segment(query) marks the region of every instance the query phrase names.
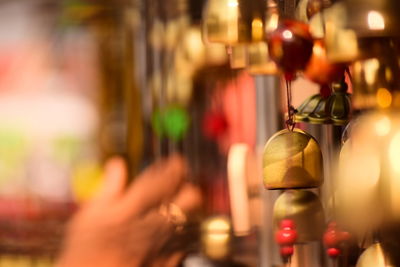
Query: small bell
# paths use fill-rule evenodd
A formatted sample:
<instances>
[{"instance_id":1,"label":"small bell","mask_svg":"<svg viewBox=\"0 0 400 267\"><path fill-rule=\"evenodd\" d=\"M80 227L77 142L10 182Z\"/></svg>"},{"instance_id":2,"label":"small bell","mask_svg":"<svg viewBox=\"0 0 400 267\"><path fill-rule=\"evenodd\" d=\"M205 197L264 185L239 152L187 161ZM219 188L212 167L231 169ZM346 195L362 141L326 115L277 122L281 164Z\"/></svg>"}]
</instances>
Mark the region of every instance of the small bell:
<instances>
[{"instance_id":1,"label":"small bell","mask_svg":"<svg viewBox=\"0 0 400 267\"><path fill-rule=\"evenodd\" d=\"M340 125L344 125L348 123L350 119L351 106L351 102L350 95L347 91L348 87L345 81L343 80L339 83L332 83L333 94L329 98L327 104L327 109L329 117L333 124Z\"/></svg>"},{"instance_id":2,"label":"small bell","mask_svg":"<svg viewBox=\"0 0 400 267\"><path fill-rule=\"evenodd\" d=\"M388 257L386 256L380 243L375 243L366 250L363 253L360 257L357 263L356 267L393 267L396 265L393 265Z\"/></svg>"},{"instance_id":3,"label":"small bell","mask_svg":"<svg viewBox=\"0 0 400 267\"><path fill-rule=\"evenodd\" d=\"M295 116L295 121L298 122L322 123L328 123L329 121L328 115L326 114L325 109L327 99L330 95L330 88L326 85L321 85L319 93L311 96L304 101L297 109Z\"/></svg>"},{"instance_id":4,"label":"small bell","mask_svg":"<svg viewBox=\"0 0 400 267\"><path fill-rule=\"evenodd\" d=\"M205 8L203 18L203 36L206 41L211 42L222 43L228 45L261 41L264 39L265 25L266 1L260 0L209 0Z\"/></svg>"},{"instance_id":5,"label":"small bell","mask_svg":"<svg viewBox=\"0 0 400 267\"><path fill-rule=\"evenodd\" d=\"M310 135L299 129L296 128L292 131L285 129L272 136L268 141L264 149L263 158L263 170L264 186L268 189L284 189L307 188L319 187L323 181L322 153L316 140Z\"/></svg>"},{"instance_id":6,"label":"small bell","mask_svg":"<svg viewBox=\"0 0 400 267\"><path fill-rule=\"evenodd\" d=\"M246 67L247 63L247 49L246 45L242 44L236 44L238 45L228 46L227 51L229 56L230 66L233 69L241 69Z\"/></svg>"},{"instance_id":7,"label":"small bell","mask_svg":"<svg viewBox=\"0 0 400 267\"><path fill-rule=\"evenodd\" d=\"M295 223L297 231L297 236L296 243L303 243L320 240L324 230L325 221L323 207L317 195L309 191L303 190L288 190L281 194L275 202L273 212L273 219L275 228L277 229L281 221L285 219L291 220Z\"/></svg>"},{"instance_id":8,"label":"small bell","mask_svg":"<svg viewBox=\"0 0 400 267\"><path fill-rule=\"evenodd\" d=\"M250 74L254 74L273 75L278 73L278 69L274 61L270 59L268 48L268 44L264 42L259 42L257 43L249 44L247 47L247 54L248 58L247 63L247 69Z\"/></svg>"}]
</instances>

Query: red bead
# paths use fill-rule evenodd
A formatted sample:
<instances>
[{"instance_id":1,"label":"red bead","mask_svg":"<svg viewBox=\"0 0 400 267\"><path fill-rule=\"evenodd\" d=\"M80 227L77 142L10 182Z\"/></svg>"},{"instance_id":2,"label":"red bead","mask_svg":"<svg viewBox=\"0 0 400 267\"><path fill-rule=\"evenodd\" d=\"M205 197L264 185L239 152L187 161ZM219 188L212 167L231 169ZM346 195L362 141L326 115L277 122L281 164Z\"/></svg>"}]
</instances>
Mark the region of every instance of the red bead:
<instances>
[{"instance_id":1,"label":"red bead","mask_svg":"<svg viewBox=\"0 0 400 267\"><path fill-rule=\"evenodd\" d=\"M335 229L329 229L325 232L324 237L324 242L325 246L330 247L336 247L341 240L340 241L340 236L337 230Z\"/></svg>"},{"instance_id":2,"label":"red bead","mask_svg":"<svg viewBox=\"0 0 400 267\"><path fill-rule=\"evenodd\" d=\"M280 228L282 229L286 228L293 229L295 228L295 224L293 220L287 219L283 219L280 223Z\"/></svg>"},{"instance_id":3,"label":"red bead","mask_svg":"<svg viewBox=\"0 0 400 267\"><path fill-rule=\"evenodd\" d=\"M297 232L294 230L289 229L285 229L283 230L279 230L276 234L275 239L276 237L276 242L281 245L292 245L296 242L297 238Z\"/></svg>"},{"instance_id":4,"label":"red bead","mask_svg":"<svg viewBox=\"0 0 400 267\"><path fill-rule=\"evenodd\" d=\"M276 232L275 237L277 243L284 246L288 245L292 245L296 242L297 238L297 231L293 228L295 228L295 224L293 220L287 219L285 219L280 222L280 230Z\"/></svg>"},{"instance_id":5,"label":"red bead","mask_svg":"<svg viewBox=\"0 0 400 267\"><path fill-rule=\"evenodd\" d=\"M339 256L341 252L340 251L338 248L328 248L327 251L328 256L333 257L331 258L335 258Z\"/></svg>"},{"instance_id":6,"label":"red bead","mask_svg":"<svg viewBox=\"0 0 400 267\"><path fill-rule=\"evenodd\" d=\"M203 132L205 136L210 138L212 139L216 139L223 135L227 130L228 126L227 120L223 114L214 112L209 112L204 115L203 124Z\"/></svg>"},{"instance_id":7,"label":"red bead","mask_svg":"<svg viewBox=\"0 0 400 267\"><path fill-rule=\"evenodd\" d=\"M280 248L280 252L281 256L286 257L292 256L294 252L294 247L292 246L284 246Z\"/></svg>"},{"instance_id":8,"label":"red bead","mask_svg":"<svg viewBox=\"0 0 400 267\"><path fill-rule=\"evenodd\" d=\"M270 56L285 73L293 74L297 71L305 68L312 54L313 40L307 24L301 22L290 20L283 20L276 30L271 33L268 37L268 41Z\"/></svg>"}]
</instances>

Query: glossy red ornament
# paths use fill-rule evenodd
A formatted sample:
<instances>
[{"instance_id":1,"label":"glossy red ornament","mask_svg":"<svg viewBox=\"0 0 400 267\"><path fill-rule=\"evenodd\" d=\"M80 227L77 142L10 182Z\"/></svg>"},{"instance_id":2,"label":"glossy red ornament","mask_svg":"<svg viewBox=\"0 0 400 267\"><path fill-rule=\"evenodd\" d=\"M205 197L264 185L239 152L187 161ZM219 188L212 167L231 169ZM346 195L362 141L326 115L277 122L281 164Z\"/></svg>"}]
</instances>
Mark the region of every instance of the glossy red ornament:
<instances>
[{"instance_id":1,"label":"glossy red ornament","mask_svg":"<svg viewBox=\"0 0 400 267\"><path fill-rule=\"evenodd\" d=\"M280 225L280 230L276 232L275 239L278 244L282 246L292 245L296 242L297 238L297 233L295 229L295 225L293 221L285 219L284 221L283 219Z\"/></svg>"},{"instance_id":2,"label":"glossy red ornament","mask_svg":"<svg viewBox=\"0 0 400 267\"><path fill-rule=\"evenodd\" d=\"M327 54L325 45L323 40L315 40L313 45L312 54L304 72L305 76L312 81L319 84L328 84L337 81L341 80L345 72L346 64L333 63L328 60Z\"/></svg>"},{"instance_id":3,"label":"glossy red ornament","mask_svg":"<svg viewBox=\"0 0 400 267\"><path fill-rule=\"evenodd\" d=\"M312 54L313 40L307 24L298 21L290 20L283 20L277 28L267 36L268 41L270 56L273 61L287 74L293 78L296 71L303 70L306 66Z\"/></svg>"},{"instance_id":4,"label":"glossy red ornament","mask_svg":"<svg viewBox=\"0 0 400 267\"><path fill-rule=\"evenodd\" d=\"M336 226L334 227L328 227L328 228L323 237L325 246L329 248L338 246L341 240L340 239L340 233L337 228Z\"/></svg>"},{"instance_id":5,"label":"glossy red ornament","mask_svg":"<svg viewBox=\"0 0 400 267\"><path fill-rule=\"evenodd\" d=\"M282 257L289 257L293 255L294 253L294 247L292 246L282 246L280 249L280 253Z\"/></svg>"},{"instance_id":6,"label":"glossy red ornament","mask_svg":"<svg viewBox=\"0 0 400 267\"><path fill-rule=\"evenodd\" d=\"M209 112L204 115L203 122L203 134L207 137L211 139L217 139L223 135L227 130L228 126L228 123L225 117L222 113L213 112Z\"/></svg>"},{"instance_id":7,"label":"glossy red ornament","mask_svg":"<svg viewBox=\"0 0 400 267\"><path fill-rule=\"evenodd\" d=\"M331 258L335 258L339 256L341 252L340 251L338 248L328 248L327 251L328 256L333 257Z\"/></svg>"}]
</instances>

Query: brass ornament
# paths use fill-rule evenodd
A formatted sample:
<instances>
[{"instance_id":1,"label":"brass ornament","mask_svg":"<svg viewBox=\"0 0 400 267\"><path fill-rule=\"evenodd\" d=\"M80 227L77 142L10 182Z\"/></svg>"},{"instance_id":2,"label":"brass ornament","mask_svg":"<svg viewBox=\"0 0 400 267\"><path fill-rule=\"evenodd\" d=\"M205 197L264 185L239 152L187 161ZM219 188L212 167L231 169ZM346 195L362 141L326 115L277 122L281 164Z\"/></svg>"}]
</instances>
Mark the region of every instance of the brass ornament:
<instances>
[{"instance_id":1,"label":"brass ornament","mask_svg":"<svg viewBox=\"0 0 400 267\"><path fill-rule=\"evenodd\" d=\"M316 140L310 135L299 129L296 128L291 131L287 129L281 131L272 136L267 143L264 149L263 158L263 172L264 186L269 190L278 189L312 188L320 186L323 182L323 165L322 153Z\"/></svg>"},{"instance_id":2,"label":"brass ornament","mask_svg":"<svg viewBox=\"0 0 400 267\"><path fill-rule=\"evenodd\" d=\"M380 243L375 243L366 250L363 253L360 257L357 263L356 267L393 267L396 265L393 265L388 257L386 256Z\"/></svg>"},{"instance_id":3,"label":"brass ornament","mask_svg":"<svg viewBox=\"0 0 400 267\"><path fill-rule=\"evenodd\" d=\"M279 223L284 219L290 219L294 221L298 235L297 243L305 243L320 240L323 234L325 225L325 220L323 208L318 196L311 191L301 190L288 190L281 194L277 199L274 205L273 214L273 221L275 230L279 229Z\"/></svg>"},{"instance_id":4,"label":"brass ornament","mask_svg":"<svg viewBox=\"0 0 400 267\"><path fill-rule=\"evenodd\" d=\"M268 44L264 42L256 42L258 43L249 44L247 47L247 71L251 74L274 75L278 74L278 69L275 62L271 59L269 55Z\"/></svg>"},{"instance_id":5,"label":"brass ornament","mask_svg":"<svg viewBox=\"0 0 400 267\"><path fill-rule=\"evenodd\" d=\"M222 43L227 45L231 45L239 43L247 43L261 41L265 38L265 27L266 1L260 0L209 0L205 8L203 16L203 36L206 42L211 42Z\"/></svg>"}]
</instances>

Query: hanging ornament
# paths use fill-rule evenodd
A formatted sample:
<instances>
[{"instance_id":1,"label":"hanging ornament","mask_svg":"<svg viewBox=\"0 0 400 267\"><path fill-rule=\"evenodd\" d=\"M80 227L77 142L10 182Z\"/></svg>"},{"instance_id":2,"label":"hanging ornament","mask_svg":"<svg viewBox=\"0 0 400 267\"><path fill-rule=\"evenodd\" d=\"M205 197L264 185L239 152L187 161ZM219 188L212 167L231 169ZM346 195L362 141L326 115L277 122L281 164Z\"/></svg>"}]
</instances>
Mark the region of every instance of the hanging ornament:
<instances>
[{"instance_id":1,"label":"hanging ornament","mask_svg":"<svg viewBox=\"0 0 400 267\"><path fill-rule=\"evenodd\" d=\"M286 79L290 81L294 79L296 71L303 70L306 66L312 54L313 40L308 28L308 25L304 23L292 20L283 20L280 24L277 29L270 33L268 37L269 50L271 59L275 61L285 74Z\"/></svg>"},{"instance_id":2,"label":"hanging ornament","mask_svg":"<svg viewBox=\"0 0 400 267\"><path fill-rule=\"evenodd\" d=\"M272 136L267 143L264 149L263 158L263 168L264 186L268 189L283 189L306 188L311 188L320 186L323 181L322 153L316 140L310 135L299 129L296 128L292 130L285 129Z\"/></svg>"},{"instance_id":3,"label":"hanging ornament","mask_svg":"<svg viewBox=\"0 0 400 267\"><path fill-rule=\"evenodd\" d=\"M296 243L297 239L297 232L295 228L296 228L294 221L289 219L285 219L280 222L279 227L280 225L280 229L276 232L275 237L276 242L279 244L280 248L280 253L283 260L286 263L290 262L290 259L294 252L294 244Z\"/></svg>"},{"instance_id":4,"label":"hanging ornament","mask_svg":"<svg viewBox=\"0 0 400 267\"><path fill-rule=\"evenodd\" d=\"M336 222L330 222L326 231L324 234L323 238L324 244L326 248L327 255L333 259L335 259L339 256L341 255L341 247L343 242L349 241L350 237L350 235L348 232L342 231L339 229Z\"/></svg>"},{"instance_id":5,"label":"hanging ornament","mask_svg":"<svg viewBox=\"0 0 400 267\"><path fill-rule=\"evenodd\" d=\"M266 5L266 1L262 0L250 0L246 1L234 0L209 0L204 10L203 29L203 37L205 41L210 42L222 43L227 45L231 45L241 43L248 43L252 42L263 41L264 37L264 28Z\"/></svg>"},{"instance_id":6,"label":"hanging ornament","mask_svg":"<svg viewBox=\"0 0 400 267\"><path fill-rule=\"evenodd\" d=\"M378 242L369 247L368 249L363 252L358 261L356 267L393 267L396 266L392 264L390 260L385 253L380 243Z\"/></svg>"},{"instance_id":7,"label":"hanging ornament","mask_svg":"<svg viewBox=\"0 0 400 267\"><path fill-rule=\"evenodd\" d=\"M238 44L231 46L227 47L227 53L229 56L230 67L233 69L241 69L246 67L247 65L247 49L246 45L242 44Z\"/></svg>"},{"instance_id":8,"label":"hanging ornament","mask_svg":"<svg viewBox=\"0 0 400 267\"><path fill-rule=\"evenodd\" d=\"M314 82L322 85L329 84L333 82L338 81L343 77L346 65L342 63L333 63L327 58L326 49L325 45L323 40L315 40L314 45L312 51L312 55L310 59L304 72L304 75L309 79Z\"/></svg>"},{"instance_id":9,"label":"hanging ornament","mask_svg":"<svg viewBox=\"0 0 400 267\"><path fill-rule=\"evenodd\" d=\"M156 134L161 137L165 136L170 139L174 141L178 141L182 139L188 130L190 121L189 116L184 108L177 106L170 106L162 110L158 110L154 111L152 118L152 123L153 129Z\"/></svg>"},{"instance_id":10,"label":"hanging ornament","mask_svg":"<svg viewBox=\"0 0 400 267\"><path fill-rule=\"evenodd\" d=\"M273 75L278 74L278 69L276 63L271 60L268 49L268 44L264 42L260 42L256 43L252 43L247 46L247 70L250 74Z\"/></svg>"},{"instance_id":11,"label":"hanging ornament","mask_svg":"<svg viewBox=\"0 0 400 267\"><path fill-rule=\"evenodd\" d=\"M273 212L274 227L278 228L281 221L285 219L289 219L295 223L298 234L297 243L305 243L320 240L324 230L325 219L322 205L317 195L309 191L303 190L287 190L278 197L274 205Z\"/></svg>"},{"instance_id":12,"label":"hanging ornament","mask_svg":"<svg viewBox=\"0 0 400 267\"><path fill-rule=\"evenodd\" d=\"M326 104L331 94L331 88L327 85L321 85L319 93L312 96L305 100L297 109L295 116L295 121L298 122L303 121L301 122L306 122L318 124L329 123L330 119L326 110Z\"/></svg>"},{"instance_id":13,"label":"hanging ornament","mask_svg":"<svg viewBox=\"0 0 400 267\"><path fill-rule=\"evenodd\" d=\"M331 121L336 125L343 125L347 124L350 120L351 114L351 94L347 93L348 88L347 84L343 78L341 82L337 82L332 84L333 94L329 98L327 104L327 111Z\"/></svg>"},{"instance_id":14,"label":"hanging ornament","mask_svg":"<svg viewBox=\"0 0 400 267\"><path fill-rule=\"evenodd\" d=\"M225 134L228 128L228 123L226 119L226 118L222 112L217 112L213 111L215 112L208 112L204 115L203 122L202 127L203 125L203 135L207 137L214 140L218 140L219 138Z\"/></svg>"}]
</instances>

